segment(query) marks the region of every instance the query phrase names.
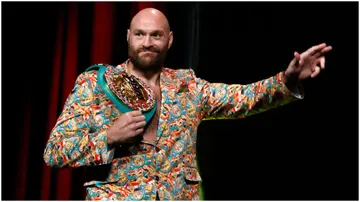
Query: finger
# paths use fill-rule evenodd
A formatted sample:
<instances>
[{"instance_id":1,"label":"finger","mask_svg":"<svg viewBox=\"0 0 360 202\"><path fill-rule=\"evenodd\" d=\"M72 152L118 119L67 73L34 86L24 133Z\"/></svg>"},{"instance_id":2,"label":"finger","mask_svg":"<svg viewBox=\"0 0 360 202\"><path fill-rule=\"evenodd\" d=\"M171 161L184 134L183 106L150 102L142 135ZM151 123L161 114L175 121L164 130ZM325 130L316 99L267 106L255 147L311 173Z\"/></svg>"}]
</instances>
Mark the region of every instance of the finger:
<instances>
[{"instance_id":1,"label":"finger","mask_svg":"<svg viewBox=\"0 0 360 202\"><path fill-rule=\"evenodd\" d=\"M140 128L136 130L134 134L134 136L141 134L144 130L143 128Z\"/></svg>"},{"instance_id":2,"label":"finger","mask_svg":"<svg viewBox=\"0 0 360 202\"><path fill-rule=\"evenodd\" d=\"M133 111L126 113L132 116L138 116L142 115L142 112L139 110L135 111Z\"/></svg>"},{"instance_id":3,"label":"finger","mask_svg":"<svg viewBox=\"0 0 360 202\"><path fill-rule=\"evenodd\" d=\"M144 128L135 128L135 124L130 124L132 125L129 125L123 130L127 132L123 132L128 135L126 136L129 138L135 137L134 136L138 135L137 131L142 130L144 130Z\"/></svg>"},{"instance_id":4,"label":"finger","mask_svg":"<svg viewBox=\"0 0 360 202\"><path fill-rule=\"evenodd\" d=\"M326 47L326 43L323 43L312 47L307 51L309 51L309 55L313 55L316 54L316 53L321 51L322 49Z\"/></svg>"},{"instance_id":5,"label":"finger","mask_svg":"<svg viewBox=\"0 0 360 202\"><path fill-rule=\"evenodd\" d=\"M332 46L329 46L325 47L325 48L321 50L321 54L323 55L327 53L332 50Z\"/></svg>"},{"instance_id":6,"label":"finger","mask_svg":"<svg viewBox=\"0 0 360 202\"><path fill-rule=\"evenodd\" d=\"M315 52L314 57L319 57L327 53L332 50L332 47L330 46L328 46L322 49L316 53Z\"/></svg>"},{"instance_id":7,"label":"finger","mask_svg":"<svg viewBox=\"0 0 360 202\"><path fill-rule=\"evenodd\" d=\"M146 122L144 121L140 122L139 122L135 124L135 128L138 129L144 127L146 124Z\"/></svg>"},{"instance_id":8,"label":"finger","mask_svg":"<svg viewBox=\"0 0 360 202\"><path fill-rule=\"evenodd\" d=\"M301 60L301 57L299 53L297 52L294 53L294 54L296 61L296 62L300 64Z\"/></svg>"},{"instance_id":9,"label":"finger","mask_svg":"<svg viewBox=\"0 0 360 202\"><path fill-rule=\"evenodd\" d=\"M129 125L128 129L130 130L134 130L144 127L146 124L146 122L144 121L141 122L133 123Z\"/></svg>"},{"instance_id":10,"label":"finger","mask_svg":"<svg viewBox=\"0 0 360 202\"><path fill-rule=\"evenodd\" d=\"M139 115L141 116L137 116L132 118L132 122L136 122L135 123L144 121L145 120L145 116L143 115Z\"/></svg>"},{"instance_id":11,"label":"finger","mask_svg":"<svg viewBox=\"0 0 360 202\"><path fill-rule=\"evenodd\" d=\"M320 72L320 67L316 66L314 71L311 75L311 78L315 78Z\"/></svg>"},{"instance_id":12,"label":"finger","mask_svg":"<svg viewBox=\"0 0 360 202\"><path fill-rule=\"evenodd\" d=\"M125 114L127 118L127 124L131 124L133 122L138 122L136 121L142 118L139 118L135 118L140 116L141 117L141 111L130 111L132 112L128 112Z\"/></svg>"},{"instance_id":13,"label":"finger","mask_svg":"<svg viewBox=\"0 0 360 202\"><path fill-rule=\"evenodd\" d=\"M301 58L299 53L295 51L294 53L294 57L292 61L291 60L290 65L295 65L293 66L298 65L296 64L300 61L300 57Z\"/></svg>"},{"instance_id":14,"label":"finger","mask_svg":"<svg viewBox=\"0 0 360 202\"><path fill-rule=\"evenodd\" d=\"M325 57L323 56L319 58L319 61L321 69L325 69Z\"/></svg>"},{"instance_id":15,"label":"finger","mask_svg":"<svg viewBox=\"0 0 360 202\"><path fill-rule=\"evenodd\" d=\"M304 62L303 58L301 56L298 52L295 52L295 57L298 62L299 65L302 65Z\"/></svg>"}]
</instances>

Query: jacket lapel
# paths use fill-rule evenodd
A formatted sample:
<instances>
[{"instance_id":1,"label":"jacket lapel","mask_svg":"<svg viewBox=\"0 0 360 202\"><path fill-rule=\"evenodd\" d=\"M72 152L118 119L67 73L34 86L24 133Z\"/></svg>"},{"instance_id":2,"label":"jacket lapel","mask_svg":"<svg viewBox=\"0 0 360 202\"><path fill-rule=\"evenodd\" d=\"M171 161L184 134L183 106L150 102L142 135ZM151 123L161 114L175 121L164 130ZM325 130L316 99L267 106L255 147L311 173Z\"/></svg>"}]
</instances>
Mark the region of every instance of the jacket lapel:
<instances>
[{"instance_id":1,"label":"jacket lapel","mask_svg":"<svg viewBox=\"0 0 360 202\"><path fill-rule=\"evenodd\" d=\"M160 76L161 99L161 106L158 131L157 136L157 143L159 143L160 138L163 136L168 136L170 132L170 125L168 122L170 117L175 95L178 89L177 83L178 83L176 72L168 69L164 68Z\"/></svg>"}]
</instances>

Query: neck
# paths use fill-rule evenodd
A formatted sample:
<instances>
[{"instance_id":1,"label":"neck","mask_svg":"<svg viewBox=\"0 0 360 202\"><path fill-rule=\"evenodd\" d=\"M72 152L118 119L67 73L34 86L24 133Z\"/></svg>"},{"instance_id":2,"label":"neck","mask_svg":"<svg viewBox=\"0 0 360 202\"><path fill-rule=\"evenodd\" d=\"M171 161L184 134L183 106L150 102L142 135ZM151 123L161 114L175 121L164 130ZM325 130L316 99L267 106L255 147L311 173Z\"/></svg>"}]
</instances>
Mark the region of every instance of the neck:
<instances>
[{"instance_id":1,"label":"neck","mask_svg":"<svg viewBox=\"0 0 360 202\"><path fill-rule=\"evenodd\" d=\"M135 67L133 63L129 60L126 66L126 70L128 73L133 75L150 85L159 85L159 80L161 71L161 67L160 67L157 69L151 70L147 70L145 71Z\"/></svg>"}]
</instances>

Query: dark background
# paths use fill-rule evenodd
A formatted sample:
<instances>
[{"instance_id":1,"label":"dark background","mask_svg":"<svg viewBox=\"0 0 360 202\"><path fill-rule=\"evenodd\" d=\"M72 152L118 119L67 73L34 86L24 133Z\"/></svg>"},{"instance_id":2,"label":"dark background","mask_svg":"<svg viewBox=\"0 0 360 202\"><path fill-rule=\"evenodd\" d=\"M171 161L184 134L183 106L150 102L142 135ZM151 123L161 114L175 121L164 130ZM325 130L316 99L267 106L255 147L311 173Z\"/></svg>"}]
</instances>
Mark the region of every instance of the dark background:
<instances>
[{"instance_id":1,"label":"dark background","mask_svg":"<svg viewBox=\"0 0 360 202\"><path fill-rule=\"evenodd\" d=\"M198 130L198 159L206 200L358 200L358 2L195 2L154 3L168 16L174 35L174 42L165 64L173 68L193 68L198 76L211 82L238 83L246 84L266 78L286 69L295 51L302 52L314 45L325 42L334 48L326 58L326 69L317 78L303 83L306 99L280 108L239 120L203 121ZM76 4L78 28L76 39L77 53L76 74L80 73L93 63L91 55L93 32L93 17L96 3L73 3L68 2L42 3L7 2L2 4L2 187L2 200L24 200L83 199L83 169L71 169L70 182L72 187L60 186L58 180L61 173L54 168L45 179L44 174L46 170L42 156L49 133L49 108L52 94L55 76L63 79L57 90L65 95L71 91L63 88L64 82L73 87L74 78L66 79L67 62L62 62L59 76L54 74L54 63L56 52L56 41L59 35L58 27L62 12L66 23L70 16L69 7ZM127 58L126 32L133 12L139 2L110 3L115 12L112 23L111 55L107 61L96 61L96 63L106 62L114 65L124 62ZM69 198L57 197L62 189L70 189ZM57 103L55 116L61 112L64 96ZM49 193L44 194L44 180L50 182ZM62 61L67 49L63 48Z\"/></svg>"}]
</instances>

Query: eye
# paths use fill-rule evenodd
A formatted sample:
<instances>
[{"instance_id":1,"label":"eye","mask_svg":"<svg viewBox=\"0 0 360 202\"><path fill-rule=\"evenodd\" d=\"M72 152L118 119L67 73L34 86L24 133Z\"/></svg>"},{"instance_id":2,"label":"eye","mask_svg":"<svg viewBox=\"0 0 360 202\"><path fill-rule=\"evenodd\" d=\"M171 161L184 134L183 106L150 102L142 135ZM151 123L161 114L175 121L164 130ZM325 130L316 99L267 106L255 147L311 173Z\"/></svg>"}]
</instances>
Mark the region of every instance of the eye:
<instances>
[{"instance_id":1,"label":"eye","mask_svg":"<svg viewBox=\"0 0 360 202\"><path fill-rule=\"evenodd\" d=\"M135 33L135 36L142 36L142 34L140 33Z\"/></svg>"},{"instance_id":2,"label":"eye","mask_svg":"<svg viewBox=\"0 0 360 202\"><path fill-rule=\"evenodd\" d=\"M156 39L158 39L162 36L161 35L157 33L152 36Z\"/></svg>"}]
</instances>

